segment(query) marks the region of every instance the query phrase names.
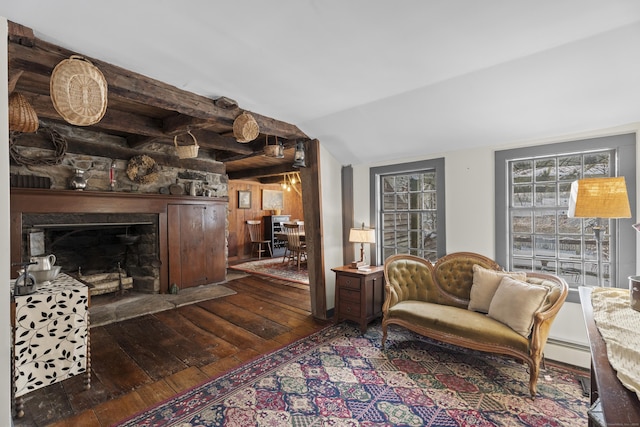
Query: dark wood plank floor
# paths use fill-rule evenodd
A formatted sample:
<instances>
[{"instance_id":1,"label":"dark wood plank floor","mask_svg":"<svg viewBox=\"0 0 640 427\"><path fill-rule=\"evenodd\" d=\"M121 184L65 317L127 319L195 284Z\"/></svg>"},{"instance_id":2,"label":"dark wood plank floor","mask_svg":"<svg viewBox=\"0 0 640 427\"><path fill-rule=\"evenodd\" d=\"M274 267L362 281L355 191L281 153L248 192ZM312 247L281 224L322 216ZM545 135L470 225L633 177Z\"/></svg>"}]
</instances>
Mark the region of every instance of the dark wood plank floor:
<instances>
[{"instance_id":1,"label":"dark wood plank floor","mask_svg":"<svg viewBox=\"0 0 640 427\"><path fill-rule=\"evenodd\" d=\"M310 294L307 286L285 281L254 276L246 276L223 284L237 292L237 294L91 329L91 360L92 388L84 391L81 377L76 377L31 393L25 396L25 417L13 420L16 427L51 426L109 426L180 392L221 374L267 352L277 349L324 327L329 324L313 318L310 313Z\"/></svg>"}]
</instances>

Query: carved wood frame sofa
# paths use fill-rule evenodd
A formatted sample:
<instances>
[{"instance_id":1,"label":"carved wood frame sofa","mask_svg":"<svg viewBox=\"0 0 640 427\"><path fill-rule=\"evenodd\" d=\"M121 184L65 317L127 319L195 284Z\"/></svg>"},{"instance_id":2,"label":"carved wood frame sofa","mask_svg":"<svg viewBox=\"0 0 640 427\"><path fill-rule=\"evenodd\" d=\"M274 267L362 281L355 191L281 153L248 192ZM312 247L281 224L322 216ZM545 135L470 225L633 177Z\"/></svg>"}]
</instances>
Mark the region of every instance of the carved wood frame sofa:
<instances>
[{"instance_id":1,"label":"carved wood frame sofa","mask_svg":"<svg viewBox=\"0 0 640 427\"><path fill-rule=\"evenodd\" d=\"M388 326L392 324L401 326L427 337L466 348L513 357L527 363L530 372L529 389L531 396L535 397L540 364L551 325L568 294L568 285L562 278L548 274L529 272L504 272L496 262L482 255L468 252L457 252L442 257L434 264L423 258L405 254L392 255L385 262L384 271L386 286L382 325L383 332L382 345L384 349Z\"/></svg>"}]
</instances>

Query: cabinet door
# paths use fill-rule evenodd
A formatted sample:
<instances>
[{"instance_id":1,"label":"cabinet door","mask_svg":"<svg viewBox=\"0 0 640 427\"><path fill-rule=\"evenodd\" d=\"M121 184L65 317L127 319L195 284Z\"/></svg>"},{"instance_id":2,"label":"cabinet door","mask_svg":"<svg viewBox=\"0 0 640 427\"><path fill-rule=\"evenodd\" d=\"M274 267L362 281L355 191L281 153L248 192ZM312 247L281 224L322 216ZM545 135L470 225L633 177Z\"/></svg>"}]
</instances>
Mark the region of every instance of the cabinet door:
<instances>
[{"instance_id":1,"label":"cabinet door","mask_svg":"<svg viewBox=\"0 0 640 427\"><path fill-rule=\"evenodd\" d=\"M182 289L222 281L225 277L224 243L225 239L224 230L224 206L209 204L205 205L169 205L168 216L169 275L169 285L175 283Z\"/></svg>"}]
</instances>

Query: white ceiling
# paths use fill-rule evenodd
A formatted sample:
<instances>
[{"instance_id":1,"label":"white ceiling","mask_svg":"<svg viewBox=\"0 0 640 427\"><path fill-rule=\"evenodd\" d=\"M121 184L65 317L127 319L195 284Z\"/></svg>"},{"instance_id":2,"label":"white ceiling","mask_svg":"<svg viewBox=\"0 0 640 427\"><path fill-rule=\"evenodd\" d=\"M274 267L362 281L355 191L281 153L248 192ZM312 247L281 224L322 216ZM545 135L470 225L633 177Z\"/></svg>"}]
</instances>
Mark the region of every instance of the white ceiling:
<instances>
[{"instance_id":1,"label":"white ceiling","mask_svg":"<svg viewBox=\"0 0 640 427\"><path fill-rule=\"evenodd\" d=\"M178 1L162 0L4 0L0 5L0 16L35 29L36 37L208 97L226 96L237 101L240 107L295 124L312 138L317 138L343 164L369 163L487 145L497 145L617 126L640 121L640 0L548 0L526 1L502 0L184 0Z\"/></svg>"}]
</instances>

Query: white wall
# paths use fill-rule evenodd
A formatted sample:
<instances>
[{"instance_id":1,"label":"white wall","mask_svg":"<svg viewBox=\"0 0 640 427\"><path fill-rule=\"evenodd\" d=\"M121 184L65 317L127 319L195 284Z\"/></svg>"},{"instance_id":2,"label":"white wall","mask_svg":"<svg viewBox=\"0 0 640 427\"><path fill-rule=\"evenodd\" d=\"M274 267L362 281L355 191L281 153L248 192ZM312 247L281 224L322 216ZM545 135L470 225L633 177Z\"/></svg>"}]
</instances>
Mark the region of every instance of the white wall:
<instances>
[{"instance_id":1,"label":"white wall","mask_svg":"<svg viewBox=\"0 0 640 427\"><path fill-rule=\"evenodd\" d=\"M333 308L335 304L335 274L330 268L343 265L342 256L342 228L341 175L342 166L321 144L320 151L320 175L322 202L322 211L323 235L326 289L327 309Z\"/></svg>"},{"instance_id":2,"label":"white wall","mask_svg":"<svg viewBox=\"0 0 640 427\"><path fill-rule=\"evenodd\" d=\"M4 147L0 152L0 253L3 259L0 263L0 280L5 282L4 290L0 294L0 307L4 307L0 312L5 320L0 322L0 364L3 368L0 372L0 425L7 426L12 426L11 409L11 343L9 307L10 303L10 295L8 285L10 278L9 259L10 249L9 182L8 118L8 89L7 84L8 80L7 45L7 20L0 16L0 38L6 42L0 43L0 82L6 82L0 86L0 147Z\"/></svg>"},{"instance_id":3,"label":"white wall","mask_svg":"<svg viewBox=\"0 0 640 427\"><path fill-rule=\"evenodd\" d=\"M494 146L477 149L441 153L428 156L394 160L389 162L354 166L354 215L357 220L370 218L369 207L369 171L371 167L444 157L445 161L446 209L446 247L448 253L458 251L471 251L495 258L495 243L494 152L498 150L568 141L584 138L634 132L640 132L640 122L616 128L563 136L553 139L513 143L508 145ZM566 303L552 326L549 338L565 341L586 347L588 343L580 305L576 303ZM587 368L590 363L589 353L578 349L569 349L549 343L545 352L547 358ZM325 237L329 234L325 228Z\"/></svg>"}]
</instances>

